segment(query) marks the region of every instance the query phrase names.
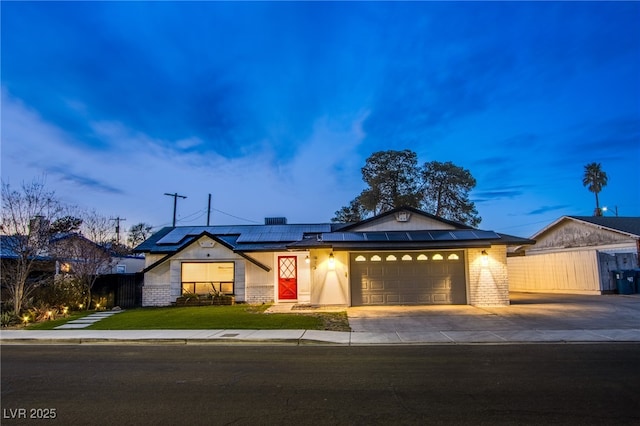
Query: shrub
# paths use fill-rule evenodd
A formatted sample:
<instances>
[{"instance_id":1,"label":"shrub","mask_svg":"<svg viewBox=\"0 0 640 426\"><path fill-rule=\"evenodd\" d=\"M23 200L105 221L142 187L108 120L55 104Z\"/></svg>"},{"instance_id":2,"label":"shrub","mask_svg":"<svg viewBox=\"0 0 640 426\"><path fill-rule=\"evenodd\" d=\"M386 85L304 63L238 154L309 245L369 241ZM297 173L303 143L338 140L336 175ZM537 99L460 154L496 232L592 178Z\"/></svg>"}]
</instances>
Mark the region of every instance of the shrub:
<instances>
[{"instance_id":1,"label":"shrub","mask_svg":"<svg viewBox=\"0 0 640 426\"><path fill-rule=\"evenodd\" d=\"M3 311L0 315L0 324L2 327L6 327L17 324L19 321L18 317L11 311Z\"/></svg>"},{"instance_id":2,"label":"shrub","mask_svg":"<svg viewBox=\"0 0 640 426\"><path fill-rule=\"evenodd\" d=\"M33 294L33 300L37 303L59 308L61 311L64 306L76 307L81 305L85 299L85 295L82 284L71 277L63 277L49 282L45 285L38 287Z\"/></svg>"},{"instance_id":3,"label":"shrub","mask_svg":"<svg viewBox=\"0 0 640 426\"><path fill-rule=\"evenodd\" d=\"M28 310L28 315L33 321L37 322L55 319L60 313L59 309L50 305L46 304L42 302L38 302L38 303Z\"/></svg>"}]
</instances>

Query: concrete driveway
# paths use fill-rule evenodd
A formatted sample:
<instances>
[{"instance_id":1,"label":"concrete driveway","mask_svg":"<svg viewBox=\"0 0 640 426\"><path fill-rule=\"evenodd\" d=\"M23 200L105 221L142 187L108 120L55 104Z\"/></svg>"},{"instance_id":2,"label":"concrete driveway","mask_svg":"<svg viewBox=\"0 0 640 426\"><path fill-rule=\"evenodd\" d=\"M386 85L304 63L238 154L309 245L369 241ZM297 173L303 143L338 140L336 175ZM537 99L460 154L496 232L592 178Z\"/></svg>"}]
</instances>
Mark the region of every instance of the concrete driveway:
<instances>
[{"instance_id":1,"label":"concrete driveway","mask_svg":"<svg viewBox=\"0 0 640 426\"><path fill-rule=\"evenodd\" d=\"M507 307L476 307L465 305L425 306L397 306L351 307L347 309L350 326L354 332L417 332L440 331L511 331L534 330L618 330L640 329L640 294L630 295L575 295L524 293L511 293L511 305Z\"/></svg>"}]
</instances>

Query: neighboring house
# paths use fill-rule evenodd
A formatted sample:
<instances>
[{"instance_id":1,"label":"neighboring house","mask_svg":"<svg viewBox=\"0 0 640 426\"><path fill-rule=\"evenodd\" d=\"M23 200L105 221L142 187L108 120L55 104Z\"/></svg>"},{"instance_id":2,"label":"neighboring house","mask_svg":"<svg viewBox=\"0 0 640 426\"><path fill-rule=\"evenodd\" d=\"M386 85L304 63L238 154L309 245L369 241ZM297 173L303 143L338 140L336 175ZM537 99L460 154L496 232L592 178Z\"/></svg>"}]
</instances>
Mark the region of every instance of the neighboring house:
<instances>
[{"instance_id":1,"label":"neighboring house","mask_svg":"<svg viewBox=\"0 0 640 426\"><path fill-rule=\"evenodd\" d=\"M54 275L72 272L74 263L83 262L82 257L87 256L95 257L95 253L107 252L110 258L108 261L100 262L99 274L124 273L134 273L141 272L144 267L144 256L138 255L127 255L118 253L108 247L103 247L91 241L78 233L60 233L50 236L48 246L37 254L32 275ZM19 243L18 239L24 237L2 235L0 241L0 257L3 263L16 261L20 256L15 252L25 245Z\"/></svg>"},{"instance_id":2,"label":"neighboring house","mask_svg":"<svg viewBox=\"0 0 640 426\"><path fill-rule=\"evenodd\" d=\"M124 255L112 254L112 261L110 269L110 274L125 274L138 273L143 271L145 265L145 261L144 256L138 255Z\"/></svg>"},{"instance_id":3,"label":"neighboring house","mask_svg":"<svg viewBox=\"0 0 640 426\"><path fill-rule=\"evenodd\" d=\"M264 225L206 226L163 228L134 250L145 254L146 262L143 292L143 306L163 306L172 304L183 292L204 294L215 291L235 295L237 301L252 303L268 302L350 306L369 305L436 304L509 305L509 293L507 274L507 247L534 243L530 240L477 229L443 219L412 208L399 208L354 224L287 224L285 218L267 218Z\"/></svg>"},{"instance_id":4,"label":"neighboring house","mask_svg":"<svg viewBox=\"0 0 640 426\"><path fill-rule=\"evenodd\" d=\"M3 273L2 276L5 277L5 272L12 269L12 265L19 261L20 257L16 249L24 246L25 237L15 236L0 235L0 260L1 264L0 269ZM55 260L46 253L39 253L32 258L34 263L29 278L35 281L39 280L45 276L55 274Z\"/></svg>"},{"instance_id":5,"label":"neighboring house","mask_svg":"<svg viewBox=\"0 0 640 426\"><path fill-rule=\"evenodd\" d=\"M535 245L518 248L513 253L517 256L508 258L508 266L510 290L521 291L593 294L609 293L616 291L616 282L611 271L638 269L640 246L640 217L611 217L563 216L534 235Z\"/></svg>"},{"instance_id":6,"label":"neighboring house","mask_svg":"<svg viewBox=\"0 0 640 426\"><path fill-rule=\"evenodd\" d=\"M108 266L103 273L106 274L130 274L139 273L143 271L145 264L144 256L140 254L132 253L125 247L108 243L104 247L110 252L111 258Z\"/></svg>"}]
</instances>

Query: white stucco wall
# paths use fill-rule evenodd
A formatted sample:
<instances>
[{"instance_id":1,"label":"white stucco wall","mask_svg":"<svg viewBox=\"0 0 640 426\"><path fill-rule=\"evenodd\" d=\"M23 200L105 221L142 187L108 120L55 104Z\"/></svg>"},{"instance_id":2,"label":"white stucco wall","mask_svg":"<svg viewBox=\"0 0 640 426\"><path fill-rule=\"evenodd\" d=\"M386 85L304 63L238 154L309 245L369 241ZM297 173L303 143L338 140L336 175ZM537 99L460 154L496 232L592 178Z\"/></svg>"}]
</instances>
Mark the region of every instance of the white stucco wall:
<instances>
[{"instance_id":1,"label":"white stucco wall","mask_svg":"<svg viewBox=\"0 0 640 426\"><path fill-rule=\"evenodd\" d=\"M314 305L350 305L349 274L349 252L333 252L335 263L334 269L329 268L329 256L332 251L328 249L312 250L310 255L311 261L311 270L312 282L310 298L310 303Z\"/></svg>"},{"instance_id":2,"label":"white stucco wall","mask_svg":"<svg viewBox=\"0 0 640 426\"><path fill-rule=\"evenodd\" d=\"M270 251L265 253L250 253L247 255L271 269L267 271L250 262L246 262L246 282L246 302L256 304L274 302L274 282L273 278L274 262L274 257Z\"/></svg>"}]
</instances>

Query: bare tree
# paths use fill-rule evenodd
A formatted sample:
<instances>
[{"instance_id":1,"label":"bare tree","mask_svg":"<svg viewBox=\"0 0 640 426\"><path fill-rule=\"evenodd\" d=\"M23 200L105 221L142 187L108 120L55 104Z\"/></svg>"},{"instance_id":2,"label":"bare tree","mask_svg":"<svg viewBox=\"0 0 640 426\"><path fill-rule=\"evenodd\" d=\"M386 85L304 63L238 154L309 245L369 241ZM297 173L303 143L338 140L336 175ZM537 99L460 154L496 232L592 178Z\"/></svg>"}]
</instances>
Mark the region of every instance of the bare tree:
<instances>
[{"instance_id":1,"label":"bare tree","mask_svg":"<svg viewBox=\"0 0 640 426\"><path fill-rule=\"evenodd\" d=\"M83 235L90 240L98 244L103 245L114 241L114 237L110 221L108 217L102 215L95 210L91 210L80 213L83 220L82 225L80 229Z\"/></svg>"},{"instance_id":2,"label":"bare tree","mask_svg":"<svg viewBox=\"0 0 640 426\"><path fill-rule=\"evenodd\" d=\"M64 263L68 268L70 273L82 287L86 303L85 302L86 309L90 309L92 289L99 274L106 273L111 265L112 259L111 254L108 248L105 244L99 244L90 240L79 234L69 234L61 235L59 239L53 239L51 243L52 249L59 261Z\"/></svg>"},{"instance_id":3,"label":"bare tree","mask_svg":"<svg viewBox=\"0 0 640 426\"><path fill-rule=\"evenodd\" d=\"M32 291L39 283L39 279L33 275L35 265L46 255L49 241L49 224L59 218L63 211L63 207L53 191L46 191L44 179L29 182L23 182L19 190L12 189L8 183L2 182L2 221L0 227L3 235L2 242L2 250L6 256L2 266L2 284L10 296L13 304L13 310L16 315L20 314L24 302Z\"/></svg>"}]
</instances>

